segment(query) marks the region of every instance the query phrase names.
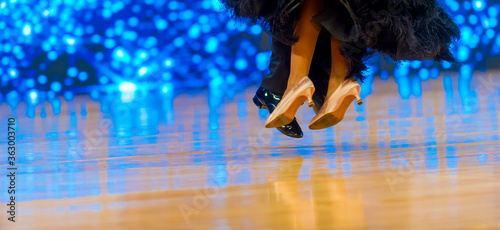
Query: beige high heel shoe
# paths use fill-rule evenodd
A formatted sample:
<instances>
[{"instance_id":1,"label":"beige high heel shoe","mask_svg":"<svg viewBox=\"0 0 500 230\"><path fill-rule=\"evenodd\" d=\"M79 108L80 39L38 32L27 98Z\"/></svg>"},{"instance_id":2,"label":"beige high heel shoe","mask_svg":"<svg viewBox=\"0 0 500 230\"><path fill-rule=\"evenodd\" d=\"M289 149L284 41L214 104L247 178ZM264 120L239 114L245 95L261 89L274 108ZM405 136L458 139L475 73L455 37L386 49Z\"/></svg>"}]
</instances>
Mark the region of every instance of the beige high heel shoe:
<instances>
[{"instance_id":1,"label":"beige high heel shoe","mask_svg":"<svg viewBox=\"0 0 500 230\"><path fill-rule=\"evenodd\" d=\"M288 124L294 120L295 114L300 106L308 99L308 106L310 107L314 106L312 96L315 90L313 83L307 76L303 76L299 82L289 93L285 94L274 111L271 114L266 121L265 128L274 128L283 126Z\"/></svg>"},{"instance_id":2,"label":"beige high heel shoe","mask_svg":"<svg viewBox=\"0 0 500 230\"><path fill-rule=\"evenodd\" d=\"M344 114L354 99L357 99L357 104L360 105L364 102L360 97L361 88L360 84L356 80L348 79L343 82L336 90L326 101L322 107L317 115L311 120L308 127L312 130L324 129L335 125L339 123L344 118Z\"/></svg>"}]
</instances>

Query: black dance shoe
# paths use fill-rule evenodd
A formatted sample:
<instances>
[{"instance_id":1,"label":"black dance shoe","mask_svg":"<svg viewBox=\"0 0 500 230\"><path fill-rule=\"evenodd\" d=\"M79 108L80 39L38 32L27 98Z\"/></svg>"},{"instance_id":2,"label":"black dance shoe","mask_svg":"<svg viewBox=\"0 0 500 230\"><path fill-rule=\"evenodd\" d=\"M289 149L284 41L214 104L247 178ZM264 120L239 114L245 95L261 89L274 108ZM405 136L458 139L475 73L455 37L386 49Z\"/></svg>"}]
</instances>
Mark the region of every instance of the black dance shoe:
<instances>
[{"instance_id":1,"label":"black dance shoe","mask_svg":"<svg viewBox=\"0 0 500 230\"><path fill-rule=\"evenodd\" d=\"M281 99L281 96L277 95L262 87L259 87L253 100L256 106L260 109L266 109L269 111L270 115L276 108ZM303 133L300 127L295 118L290 124L283 126L277 128L280 132L287 136L294 138L303 138Z\"/></svg>"}]
</instances>

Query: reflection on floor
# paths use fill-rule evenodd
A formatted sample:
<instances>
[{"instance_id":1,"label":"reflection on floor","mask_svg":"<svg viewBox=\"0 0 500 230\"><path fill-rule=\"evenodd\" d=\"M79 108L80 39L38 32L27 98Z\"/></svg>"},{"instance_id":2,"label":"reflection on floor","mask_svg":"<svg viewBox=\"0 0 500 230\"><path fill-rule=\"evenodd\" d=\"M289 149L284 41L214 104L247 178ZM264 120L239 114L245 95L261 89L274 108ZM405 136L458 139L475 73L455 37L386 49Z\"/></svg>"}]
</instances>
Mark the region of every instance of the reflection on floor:
<instances>
[{"instance_id":1,"label":"reflection on floor","mask_svg":"<svg viewBox=\"0 0 500 230\"><path fill-rule=\"evenodd\" d=\"M359 107L352 105L344 121L335 127L319 131L307 130L307 124L314 115L311 109L303 106L296 115L305 132L301 140L287 138L274 129L264 129L266 111L257 111L251 101L255 89L185 93L175 97L169 92L145 95L138 92L119 95L104 95L96 101L82 95L70 101L55 99L35 104L0 103L0 120L5 121L13 115L18 118L18 168L19 199L17 229L313 229L500 229L500 130L500 85L495 82L494 74L483 74L464 80L448 76L435 80L406 82L409 88L393 81L374 81L372 94L364 96L365 104ZM8 198L4 190L0 196L0 201L6 204ZM1 230L11 225L1 217ZM1 137L0 149L6 149L5 137ZM4 130L8 122L1 122L0 128Z\"/></svg>"}]
</instances>

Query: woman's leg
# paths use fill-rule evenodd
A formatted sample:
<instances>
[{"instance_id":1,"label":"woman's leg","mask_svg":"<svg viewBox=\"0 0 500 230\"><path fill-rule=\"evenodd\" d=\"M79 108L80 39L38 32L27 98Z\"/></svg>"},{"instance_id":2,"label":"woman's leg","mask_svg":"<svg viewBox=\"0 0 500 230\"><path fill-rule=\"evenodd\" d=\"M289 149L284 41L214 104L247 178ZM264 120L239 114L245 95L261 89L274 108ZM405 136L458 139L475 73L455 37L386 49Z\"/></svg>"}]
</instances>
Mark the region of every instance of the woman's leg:
<instances>
[{"instance_id":1,"label":"woman's leg","mask_svg":"<svg viewBox=\"0 0 500 230\"><path fill-rule=\"evenodd\" d=\"M287 90L285 91L285 95L299 82L302 77L308 76L317 41L321 28L320 24L312 20L314 16L320 13L324 7L324 0L305 0L301 10L301 14L295 28L295 35L299 36L299 41L294 45L292 47L291 59L290 76L288 80Z\"/></svg>"},{"instance_id":2,"label":"woman's leg","mask_svg":"<svg viewBox=\"0 0 500 230\"><path fill-rule=\"evenodd\" d=\"M321 29L320 25L312 20L314 16L320 13L323 9L323 0L305 0L301 10L301 14L295 28L295 35L299 37L299 41L292 47L290 73L285 94L273 113L268 118L265 126L268 128L279 127L290 123L293 119L299 107L307 100L310 107L314 106L312 99L313 94L315 90L313 83L307 76L308 76L317 40Z\"/></svg>"},{"instance_id":3,"label":"woman's leg","mask_svg":"<svg viewBox=\"0 0 500 230\"><path fill-rule=\"evenodd\" d=\"M343 119L346 112L353 100L358 99L358 105L362 105L362 101L359 94L360 94L361 88L359 84L356 80L346 80L350 70L350 65L347 59L341 54L340 47L340 41L336 38L332 36L331 39L331 45L332 65L331 74L329 79L327 97L322 107L316 116L310 121L309 128L314 130L327 128L337 124Z\"/></svg>"},{"instance_id":4,"label":"woman's leg","mask_svg":"<svg viewBox=\"0 0 500 230\"><path fill-rule=\"evenodd\" d=\"M345 79L349 73L350 68L347 59L341 54L340 47L340 40L331 35L331 70L327 94L326 98L328 99L335 91Z\"/></svg>"}]
</instances>

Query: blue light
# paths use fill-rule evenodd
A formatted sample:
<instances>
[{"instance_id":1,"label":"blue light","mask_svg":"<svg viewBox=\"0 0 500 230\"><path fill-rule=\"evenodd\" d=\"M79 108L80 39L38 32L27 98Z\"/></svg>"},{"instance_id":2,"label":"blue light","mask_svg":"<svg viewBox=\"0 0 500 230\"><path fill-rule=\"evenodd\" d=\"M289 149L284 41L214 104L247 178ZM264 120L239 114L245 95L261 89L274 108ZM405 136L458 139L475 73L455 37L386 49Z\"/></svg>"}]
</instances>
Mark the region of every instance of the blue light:
<instances>
[{"instance_id":1,"label":"blue light","mask_svg":"<svg viewBox=\"0 0 500 230\"><path fill-rule=\"evenodd\" d=\"M236 83L237 78L236 77L234 74L230 74L226 77L226 81L228 84L232 84Z\"/></svg>"},{"instance_id":2,"label":"blue light","mask_svg":"<svg viewBox=\"0 0 500 230\"><path fill-rule=\"evenodd\" d=\"M3 65L9 65L10 61L10 58L8 57L3 57L1 61Z\"/></svg>"},{"instance_id":3,"label":"blue light","mask_svg":"<svg viewBox=\"0 0 500 230\"><path fill-rule=\"evenodd\" d=\"M220 0L212 0L212 2L213 10L219 12L224 11L224 7Z\"/></svg>"},{"instance_id":4,"label":"blue light","mask_svg":"<svg viewBox=\"0 0 500 230\"><path fill-rule=\"evenodd\" d=\"M78 73L78 69L74 67L70 67L69 69L68 67L67 74L68 76L72 77L76 77Z\"/></svg>"},{"instance_id":5,"label":"blue light","mask_svg":"<svg viewBox=\"0 0 500 230\"><path fill-rule=\"evenodd\" d=\"M409 69L406 67L402 65L399 66L395 69L394 74L397 77L406 77L409 73Z\"/></svg>"},{"instance_id":6,"label":"blue light","mask_svg":"<svg viewBox=\"0 0 500 230\"><path fill-rule=\"evenodd\" d=\"M482 61L483 59L483 54L479 52L478 51L475 55L476 60L478 61Z\"/></svg>"},{"instance_id":7,"label":"blue light","mask_svg":"<svg viewBox=\"0 0 500 230\"><path fill-rule=\"evenodd\" d=\"M137 13L139 13L141 10L141 5L137 4L135 4L134 6L133 4L132 11L132 12Z\"/></svg>"},{"instance_id":8,"label":"blue light","mask_svg":"<svg viewBox=\"0 0 500 230\"><path fill-rule=\"evenodd\" d=\"M141 67L138 72L139 74L139 76L143 76L147 74L148 70L148 68L146 67Z\"/></svg>"},{"instance_id":9,"label":"blue light","mask_svg":"<svg viewBox=\"0 0 500 230\"><path fill-rule=\"evenodd\" d=\"M43 42L42 45L42 50L46 52L49 52L52 48L53 47L49 44L51 43L45 42Z\"/></svg>"},{"instance_id":10,"label":"blue light","mask_svg":"<svg viewBox=\"0 0 500 230\"><path fill-rule=\"evenodd\" d=\"M457 24L459 24L459 25L464 23L465 21L465 17L462 15L457 15L455 18Z\"/></svg>"},{"instance_id":11,"label":"blue light","mask_svg":"<svg viewBox=\"0 0 500 230\"><path fill-rule=\"evenodd\" d=\"M104 56L105 55L101 52L97 52L94 56L95 56L95 59L99 61L103 60Z\"/></svg>"},{"instance_id":12,"label":"blue light","mask_svg":"<svg viewBox=\"0 0 500 230\"><path fill-rule=\"evenodd\" d=\"M119 85L119 90L124 93L131 93L136 91L137 89L137 88L136 84L135 84L131 82L124 82Z\"/></svg>"},{"instance_id":13,"label":"blue light","mask_svg":"<svg viewBox=\"0 0 500 230\"><path fill-rule=\"evenodd\" d=\"M430 78L435 79L437 79L438 78L440 74L440 70L437 68L435 67L431 69L430 74Z\"/></svg>"},{"instance_id":14,"label":"blue light","mask_svg":"<svg viewBox=\"0 0 500 230\"><path fill-rule=\"evenodd\" d=\"M178 17L178 14L174 12L172 12L168 14L168 19L171 21L177 21Z\"/></svg>"},{"instance_id":15,"label":"blue light","mask_svg":"<svg viewBox=\"0 0 500 230\"><path fill-rule=\"evenodd\" d=\"M40 75L38 78L38 83L43 85L47 83L48 79L45 75Z\"/></svg>"},{"instance_id":16,"label":"blue light","mask_svg":"<svg viewBox=\"0 0 500 230\"><path fill-rule=\"evenodd\" d=\"M102 14L103 17L106 18L110 18L112 15L112 11L108 9L103 9Z\"/></svg>"},{"instance_id":17,"label":"blue light","mask_svg":"<svg viewBox=\"0 0 500 230\"><path fill-rule=\"evenodd\" d=\"M422 61L412 61L410 64L413 69L417 69L421 67L422 63Z\"/></svg>"},{"instance_id":18,"label":"blue light","mask_svg":"<svg viewBox=\"0 0 500 230\"><path fill-rule=\"evenodd\" d=\"M455 2L449 2L449 7L450 7L452 11L458 11L460 7L459 3Z\"/></svg>"},{"instance_id":19,"label":"blue light","mask_svg":"<svg viewBox=\"0 0 500 230\"><path fill-rule=\"evenodd\" d=\"M123 9L124 7L124 3L119 1L117 2L115 2L112 6L112 8L111 6L113 12L117 12Z\"/></svg>"},{"instance_id":20,"label":"blue light","mask_svg":"<svg viewBox=\"0 0 500 230\"><path fill-rule=\"evenodd\" d=\"M492 6L493 7L489 7L488 10L488 15L493 18L496 18L498 16L499 12L499 11L498 7Z\"/></svg>"},{"instance_id":21,"label":"blue light","mask_svg":"<svg viewBox=\"0 0 500 230\"><path fill-rule=\"evenodd\" d=\"M110 28L106 29L105 33L106 37L114 37L115 33L113 29L114 28Z\"/></svg>"},{"instance_id":22,"label":"blue light","mask_svg":"<svg viewBox=\"0 0 500 230\"><path fill-rule=\"evenodd\" d=\"M398 82L399 92L400 94L403 99L407 99L410 97L411 93L411 86L410 79L406 76L400 76L402 77L398 77L397 84Z\"/></svg>"},{"instance_id":23,"label":"blue light","mask_svg":"<svg viewBox=\"0 0 500 230\"><path fill-rule=\"evenodd\" d=\"M38 97L38 91L33 89L34 90L30 90L29 94L30 102L33 104L37 103Z\"/></svg>"},{"instance_id":24,"label":"blue light","mask_svg":"<svg viewBox=\"0 0 500 230\"><path fill-rule=\"evenodd\" d=\"M109 38L105 40L104 46L109 49L115 48L113 47L116 45L116 41L113 39L109 39Z\"/></svg>"},{"instance_id":25,"label":"blue light","mask_svg":"<svg viewBox=\"0 0 500 230\"><path fill-rule=\"evenodd\" d=\"M50 87L51 89L52 90L56 92L59 92L62 88L62 87L61 83L60 83L56 81L52 83Z\"/></svg>"},{"instance_id":26,"label":"blue light","mask_svg":"<svg viewBox=\"0 0 500 230\"><path fill-rule=\"evenodd\" d=\"M94 27L91 25L87 25L85 28L85 32L88 34L93 34L94 32Z\"/></svg>"},{"instance_id":27,"label":"blue light","mask_svg":"<svg viewBox=\"0 0 500 230\"><path fill-rule=\"evenodd\" d=\"M481 11L485 9L486 5L486 3L482 0L474 0L473 3L473 7L475 11Z\"/></svg>"},{"instance_id":28,"label":"blue light","mask_svg":"<svg viewBox=\"0 0 500 230\"><path fill-rule=\"evenodd\" d=\"M254 25L250 27L250 33L256 35L258 35L262 33L262 29L261 26L257 25Z\"/></svg>"},{"instance_id":29,"label":"blue light","mask_svg":"<svg viewBox=\"0 0 500 230\"><path fill-rule=\"evenodd\" d=\"M196 64L200 63L202 61L202 57L198 54L196 54L192 56L192 62Z\"/></svg>"},{"instance_id":30,"label":"blue light","mask_svg":"<svg viewBox=\"0 0 500 230\"><path fill-rule=\"evenodd\" d=\"M65 72L69 75L68 76L72 77L76 77L76 76L78 73L78 69L74 67L71 67L67 69L69 70Z\"/></svg>"},{"instance_id":31,"label":"blue light","mask_svg":"<svg viewBox=\"0 0 500 230\"><path fill-rule=\"evenodd\" d=\"M116 51L116 56L119 58L123 58L124 56L124 54L123 50L119 49Z\"/></svg>"},{"instance_id":32,"label":"blue light","mask_svg":"<svg viewBox=\"0 0 500 230\"><path fill-rule=\"evenodd\" d=\"M472 14L470 15L469 16L469 22L473 25L477 24L478 20L478 17L476 15Z\"/></svg>"},{"instance_id":33,"label":"blue light","mask_svg":"<svg viewBox=\"0 0 500 230\"><path fill-rule=\"evenodd\" d=\"M247 63L246 59L240 58L236 60L235 64L235 68L238 70L243 70L247 68L248 66L248 61Z\"/></svg>"},{"instance_id":34,"label":"blue light","mask_svg":"<svg viewBox=\"0 0 500 230\"><path fill-rule=\"evenodd\" d=\"M97 99L100 95L99 91L94 90L90 92L90 97L93 99Z\"/></svg>"},{"instance_id":35,"label":"blue light","mask_svg":"<svg viewBox=\"0 0 500 230\"><path fill-rule=\"evenodd\" d=\"M18 70L13 68L10 68L8 71L10 78L14 79L18 78Z\"/></svg>"},{"instance_id":36,"label":"blue light","mask_svg":"<svg viewBox=\"0 0 500 230\"><path fill-rule=\"evenodd\" d=\"M74 34L79 37L81 37L84 33L82 28L81 27L77 27L74 31Z\"/></svg>"},{"instance_id":37,"label":"blue light","mask_svg":"<svg viewBox=\"0 0 500 230\"><path fill-rule=\"evenodd\" d=\"M132 27L134 27L138 25L139 23L139 22L138 18L134 17L132 17L128 19L128 24Z\"/></svg>"},{"instance_id":38,"label":"blue light","mask_svg":"<svg viewBox=\"0 0 500 230\"><path fill-rule=\"evenodd\" d=\"M209 86L210 88L215 89L220 89L224 82L224 81L221 76L217 76L215 77L210 81Z\"/></svg>"},{"instance_id":39,"label":"blue light","mask_svg":"<svg viewBox=\"0 0 500 230\"><path fill-rule=\"evenodd\" d=\"M209 21L209 17L206 15L201 15L198 20L199 23L203 24L207 24ZM229 20L234 22L234 21L233 19Z\"/></svg>"},{"instance_id":40,"label":"blue light","mask_svg":"<svg viewBox=\"0 0 500 230\"><path fill-rule=\"evenodd\" d=\"M103 85L108 84L109 80L107 77L103 76L102 75L99 79L99 83Z\"/></svg>"},{"instance_id":41,"label":"blue light","mask_svg":"<svg viewBox=\"0 0 500 230\"><path fill-rule=\"evenodd\" d=\"M161 31L165 30L168 26L168 22L167 21L163 19L159 19L158 21L157 19L155 25L157 29Z\"/></svg>"},{"instance_id":42,"label":"blue light","mask_svg":"<svg viewBox=\"0 0 500 230\"><path fill-rule=\"evenodd\" d=\"M199 37L201 33L201 29L199 25L197 24L193 24L195 25L192 25L188 31L188 36L191 38L195 39Z\"/></svg>"},{"instance_id":43,"label":"blue light","mask_svg":"<svg viewBox=\"0 0 500 230\"><path fill-rule=\"evenodd\" d=\"M151 48L157 45L158 39L155 37L151 36L147 38L145 42L145 47L147 48Z\"/></svg>"},{"instance_id":44,"label":"blue light","mask_svg":"<svg viewBox=\"0 0 500 230\"><path fill-rule=\"evenodd\" d=\"M80 72L78 75L78 79L81 81L86 81L88 78L88 73L84 72Z\"/></svg>"},{"instance_id":45,"label":"blue light","mask_svg":"<svg viewBox=\"0 0 500 230\"><path fill-rule=\"evenodd\" d=\"M493 28L497 27L498 23L498 19L496 18L490 18L489 23L488 23L490 28Z\"/></svg>"},{"instance_id":46,"label":"blue light","mask_svg":"<svg viewBox=\"0 0 500 230\"><path fill-rule=\"evenodd\" d=\"M270 52L261 52L256 55L256 64L258 69L262 71L266 70L268 67L268 65L270 57Z\"/></svg>"},{"instance_id":47,"label":"blue light","mask_svg":"<svg viewBox=\"0 0 500 230\"><path fill-rule=\"evenodd\" d=\"M463 8L466 10L470 10L472 6L470 2L468 1L464 1L463 4Z\"/></svg>"},{"instance_id":48,"label":"blue light","mask_svg":"<svg viewBox=\"0 0 500 230\"><path fill-rule=\"evenodd\" d=\"M126 51L121 47L116 47L113 53L115 55L113 55L116 60L121 61L126 63L130 62L130 57Z\"/></svg>"},{"instance_id":49,"label":"blue light","mask_svg":"<svg viewBox=\"0 0 500 230\"><path fill-rule=\"evenodd\" d=\"M471 65L464 65L462 66L461 66L460 70L460 74L462 77L469 78L472 76L472 69Z\"/></svg>"},{"instance_id":50,"label":"blue light","mask_svg":"<svg viewBox=\"0 0 500 230\"><path fill-rule=\"evenodd\" d=\"M174 85L171 83L167 83L163 85L161 89L161 92L164 94L172 93L174 89Z\"/></svg>"},{"instance_id":51,"label":"blue light","mask_svg":"<svg viewBox=\"0 0 500 230\"><path fill-rule=\"evenodd\" d=\"M458 49L458 55L457 57L458 61L464 62L465 61L469 58L470 53L470 49L468 47L464 46L460 46Z\"/></svg>"},{"instance_id":52,"label":"blue light","mask_svg":"<svg viewBox=\"0 0 500 230\"><path fill-rule=\"evenodd\" d=\"M76 42L74 38L67 38L66 41L67 44L71 46L75 44Z\"/></svg>"},{"instance_id":53,"label":"blue light","mask_svg":"<svg viewBox=\"0 0 500 230\"><path fill-rule=\"evenodd\" d=\"M193 11L189 10L185 10L185 11L180 12L179 17L182 20L189 20L194 17L194 15Z\"/></svg>"},{"instance_id":54,"label":"blue light","mask_svg":"<svg viewBox=\"0 0 500 230\"><path fill-rule=\"evenodd\" d=\"M208 53L215 53L218 49L219 41L214 37L210 37L207 41L206 45L205 46L205 51Z\"/></svg>"},{"instance_id":55,"label":"blue light","mask_svg":"<svg viewBox=\"0 0 500 230\"><path fill-rule=\"evenodd\" d=\"M172 68L174 65L174 60L170 58L169 58L165 60L165 66L168 68Z\"/></svg>"},{"instance_id":56,"label":"blue light","mask_svg":"<svg viewBox=\"0 0 500 230\"><path fill-rule=\"evenodd\" d=\"M181 37L177 37L173 42L176 47L182 47L184 44L184 39Z\"/></svg>"},{"instance_id":57,"label":"blue light","mask_svg":"<svg viewBox=\"0 0 500 230\"><path fill-rule=\"evenodd\" d=\"M170 1L168 5L168 8L171 10L177 10L179 6L179 3L176 1Z\"/></svg>"},{"instance_id":58,"label":"blue light","mask_svg":"<svg viewBox=\"0 0 500 230\"><path fill-rule=\"evenodd\" d=\"M73 79L71 78L67 78L65 79L64 80L64 85L69 86L73 85Z\"/></svg>"},{"instance_id":59,"label":"blue light","mask_svg":"<svg viewBox=\"0 0 500 230\"><path fill-rule=\"evenodd\" d=\"M31 34L31 26L29 25L25 25L23 29L23 34L27 36Z\"/></svg>"},{"instance_id":60,"label":"blue light","mask_svg":"<svg viewBox=\"0 0 500 230\"><path fill-rule=\"evenodd\" d=\"M420 78L422 81L426 81L429 77L429 70L425 68L423 68L419 70L419 74Z\"/></svg>"},{"instance_id":61,"label":"blue light","mask_svg":"<svg viewBox=\"0 0 500 230\"><path fill-rule=\"evenodd\" d=\"M492 29L488 29L486 32L486 37L489 39L493 39L495 35L495 31Z\"/></svg>"},{"instance_id":62,"label":"blue light","mask_svg":"<svg viewBox=\"0 0 500 230\"><path fill-rule=\"evenodd\" d=\"M122 35L123 39L130 40L132 41L137 39L137 33L136 33L133 31L125 31Z\"/></svg>"},{"instance_id":63,"label":"blue light","mask_svg":"<svg viewBox=\"0 0 500 230\"><path fill-rule=\"evenodd\" d=\"M26 85L28 88L32 88L35 87L36 83L34 79L32 78L30 78L26 80Z\"/></svg>"},{"instance_id":64,"label":"blue light","mask_svg":"<svg viewBox=\"0 0 500 230\"><path fill-rule=\"evenodd\" d=\"M147 59L148 55L146 51L142 50L140 51L138 51L139 57L142 59Z\"/></svg>"},{"instance_id":65,"label":"blue light","mask_svg":"<svg viewBox=\"0 0 500 230\"><path fill-rule=\"evenodd\" d=\"M9 53L11 52L12 48L11 44L7 43L8 44L4 44L3 48L4 52Z\"/></svg>"},{"instance_id":66,"label":"blue light","mask_svg":"<svg viewBox=\"0 0 500 230\"><path fill-rule=\"evenodd\" d=\"M166 81L170 81L172 78L172 76L171 72L164 72L162 75L162 79Z\"/></svg>"},{"instance_id":67,"label":"blue light","mask_svg":"<svg viewBox=\"0 0 500 230\"><path fill-rule=\"evenodd\" d=\"M237 22L222 11L220 0L204 0L197 4L192 4L188 1L168 0L113 1L109 0L69 0L47 5L42 2L39 9L28 4L34 0L14 0L17 4L7 6L12 0L0 0L1 13L3 18L0 22L0 31L4 31L5 39L0 44L0 65L3 71L0 75L4 85L11 85L26 94L32 87L38 90L49 90L47 85L56 79L65 87L69 85L80 86L82 78L90 83L105 84L119 83L126 79L142 81L139 77L149 74L154 70L169 71L161 74L164 80L186 85L190 87L208 86L211 79L218 78L209 84L216 85L233 84L242 78L247 82L259 80L268 71L270 52L267 44L268 36L261 36L264 28L260 23L256 24ZM500 54L500 38L498 24L499 5L495 1L475 0L468 1L444 0L446 11L455 11L452 15L462 31L462 39L452 48L457 60L473 66L472 72L483 66L494 55ZM437 78L442 70L453 68L450 62L437 63L416 61L404 63L393 72L398 82L401 77L410 77L410 90L415 79ZM57 59L88 73L70 70L68 75L53 73ZM390 74L385 69L392 68L388 65L381 67L378 62L380 58L374 57L374 67L370 73L386 80ZM12 80L11 69L16 69L15 76L18 80ZM39 76L49 73L51 80ZM195 83L190 84L191 77L196 78ZM63 87L59 92L67 92Z\"/></svg>"},{"instance_id":68,"label":"blue light","mask_svg":"<svg viewBox=\"0 0 500 230\"><path fill-rule=\"evenodd\" d=\"M95 34L91 37L91 41L95 43L100 43L101 41L101 36L97 34Z\"/></svg>"},{"instance_id":69,"label":"blue light","mask_svg":"<svg viewBox=\"0 0 500 230\"><path fill-rule=\"evenodd\" d=\"M69 91L65 91L63 95L64 95L64 97L67 101L71 101L74 97L74 94L73 93Z\"/></svg>"}]
</instances>

